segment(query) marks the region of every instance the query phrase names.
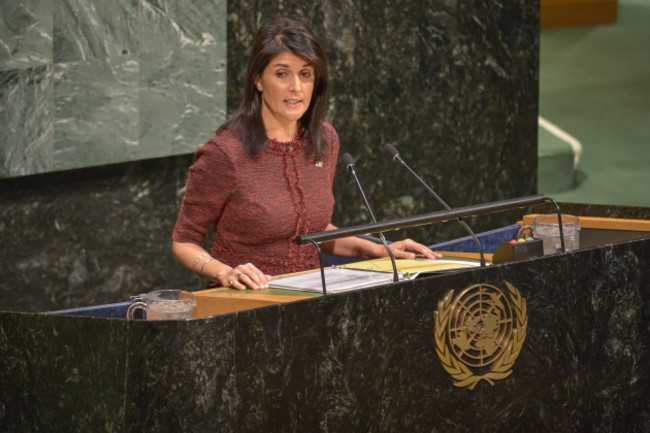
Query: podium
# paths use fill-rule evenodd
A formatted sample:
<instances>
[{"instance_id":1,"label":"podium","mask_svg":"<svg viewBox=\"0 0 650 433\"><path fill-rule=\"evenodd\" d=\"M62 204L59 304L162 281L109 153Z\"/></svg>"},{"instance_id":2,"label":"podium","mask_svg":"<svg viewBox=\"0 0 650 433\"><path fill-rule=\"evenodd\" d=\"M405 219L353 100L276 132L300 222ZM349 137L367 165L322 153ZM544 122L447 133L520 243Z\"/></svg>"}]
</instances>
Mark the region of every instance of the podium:
<instances>
[{"instance_id":1,"label":"podium","mask_svg":"<svg viewBox=\"0 0 650 433\"><path fill-rule=\"evenodd\" d=\"M440 274L344 293L324 296L313 294L263 300L254 293L212 295L212 303L224 311L187 321L129 321L109 316L127 304L97 307L93 316L0 312L0 431L34 431L217 432L316 432L547 431L560 432L593 431L621 432L644 431L650 424L650 337L650 233L641 237L523 261ZM514 362L500 365L506 377L488 376L499 369L487 366L450 367L442 358L463 347L458 329L441 334L439 325L451 299L477 286L521 295L512 311L518 338L507 350ZM650 209L562 204L562 212L602 217L650 219ZM462 379L463 368L471 373ZM474 386L462 384L469 379Z\"/></svg>"}]
</instances>

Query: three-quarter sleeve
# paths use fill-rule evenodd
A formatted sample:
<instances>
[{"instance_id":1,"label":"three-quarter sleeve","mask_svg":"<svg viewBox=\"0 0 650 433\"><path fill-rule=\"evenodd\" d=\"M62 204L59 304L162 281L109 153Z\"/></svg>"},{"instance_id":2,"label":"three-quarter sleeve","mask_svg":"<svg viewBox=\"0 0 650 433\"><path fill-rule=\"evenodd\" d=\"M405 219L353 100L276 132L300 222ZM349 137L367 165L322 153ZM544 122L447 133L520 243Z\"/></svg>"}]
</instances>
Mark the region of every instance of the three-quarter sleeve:
<instances>
[{"instance_id":1,"label":"three-quarter sleeve","mask_svg":"<svg viewBox=\"0 0 650 433\"><path fill-rule=\"evenodd\" d=\"M216 224L235 187L232 183L232 179L227 173L233 173L233 162L221 148L216 140L212 139L197 151L194 164L190 168L184 197L172 237L175 241L184 243L188 242L203 246L206 235L211 225Z\"/></svg>"}]
</instances>

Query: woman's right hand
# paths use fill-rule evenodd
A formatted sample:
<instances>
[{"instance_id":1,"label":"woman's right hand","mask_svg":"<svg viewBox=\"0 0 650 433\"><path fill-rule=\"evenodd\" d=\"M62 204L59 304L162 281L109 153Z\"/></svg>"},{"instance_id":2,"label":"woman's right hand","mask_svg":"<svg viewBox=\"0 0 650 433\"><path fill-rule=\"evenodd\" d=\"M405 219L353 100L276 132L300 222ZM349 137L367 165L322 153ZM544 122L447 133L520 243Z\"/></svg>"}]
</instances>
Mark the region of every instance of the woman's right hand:
<instances>
[{"instance_id":1,"label":"woman's right hand","mask_svg":"<svg viewBox=\"0 0 650 433\"><path fill-rule=\"evenodd\" d=\"M267 289L272 276L265 274L250 263L239 265L233 268L212 257L204 248L192 243L184 243L172 241L172 251L177 261L202 277L207 279L213 283L218 283L223 287L231 287L240 290L244 290L248 287L254 290Z\"/></svg>"},{"instance_id":2,"label":"woman's right hand","mask_svg":"<svg viewBox=\"0 0 650 433\"><path fill-rule=\"evenodd\" d=\"M240 290L245 290L249 287L254 290L268 289L271 276L264 273L250 263L239 265L234 268L230 268L217 274L217 278L221 283L223 287L229 287Z\"/></svg>"}]
</instances>

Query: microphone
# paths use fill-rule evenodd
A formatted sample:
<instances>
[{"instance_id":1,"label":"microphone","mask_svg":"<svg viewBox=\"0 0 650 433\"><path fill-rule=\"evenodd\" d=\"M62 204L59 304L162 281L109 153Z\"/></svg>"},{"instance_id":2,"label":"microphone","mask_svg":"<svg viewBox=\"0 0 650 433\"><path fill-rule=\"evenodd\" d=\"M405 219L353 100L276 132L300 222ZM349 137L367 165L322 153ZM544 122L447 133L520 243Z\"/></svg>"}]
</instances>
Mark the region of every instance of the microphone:
<instances>
[{"instance_id":1,"label":"microphone","mask_svg":"<svg viewBox=\"0 0 650 433\"><path fill-rule=\"evenodd\" d=\"M349 170L356 182L365 204L366 208L368 211L373 222L377 222L373 211L369 203L356 173L354 165L354 160L349 153L344 153L341 158L342 161L345 167ZM394 257L382 232L378 232L379 236L390 258L393 269L393 278L394 282L398 282L399 279L396 265Z\"/></svg>"},{"instance_id":2,"label":"microphone","mask_svg":"<svg viewBox=\"0 0 650 433\"><path fill-rule=\"evenodd\" d=\"M384 152L394 161L396 161L406 168L428 191L438 202L448 210L452 210L428 185L419 175L406 164L400 156L398 150L390 142L384 145ZM477 237L468 225L460 217L456 219L462 227L468 232L473 239L478 249L480 256L480 263L483 268L485 265L485 260L482 247Z\"/></svg>"}]
</instances>

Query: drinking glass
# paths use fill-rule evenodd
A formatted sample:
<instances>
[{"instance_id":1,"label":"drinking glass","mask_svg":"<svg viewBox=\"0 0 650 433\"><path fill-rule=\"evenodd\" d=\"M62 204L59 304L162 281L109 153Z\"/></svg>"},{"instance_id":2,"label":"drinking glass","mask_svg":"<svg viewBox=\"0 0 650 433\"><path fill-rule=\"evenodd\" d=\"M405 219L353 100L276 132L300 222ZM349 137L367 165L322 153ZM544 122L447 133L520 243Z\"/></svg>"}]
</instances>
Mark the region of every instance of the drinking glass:
<instances>
[{"instance_id":1,"label":"drinking glass","mask_svg":"<svg viewBox=\"0 0 650 433\"><path fill-rule=\"evenodd\" d=\"M134 319L134 313L139 310L143 310L145 314L146 320L179 320L188 319L194 317L194 310L196 306L196 301L192 293L180 290L160 290L133 297L131 299L135 302L127 309L127 317L129 320Z\"/></svg>"},{"instance_id":2,"label":"drinking glass","mask_svg":"<svg viewBox=\"0 0 650 433\"><path fill-rule=\"evenodd\" d=\"M543 240L543 245L544 255L552 254L561 250L561 241L557 214L539 215L533 219L533 236L534 238ZM563 214L561 218L566 252L579 249L580 245L580 225L578 217L571 215Z\"/></svg>"}]
</instances>

